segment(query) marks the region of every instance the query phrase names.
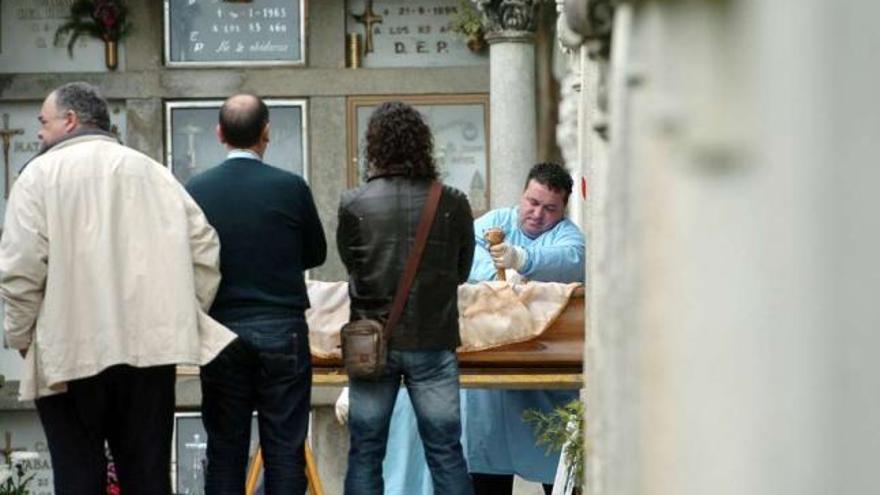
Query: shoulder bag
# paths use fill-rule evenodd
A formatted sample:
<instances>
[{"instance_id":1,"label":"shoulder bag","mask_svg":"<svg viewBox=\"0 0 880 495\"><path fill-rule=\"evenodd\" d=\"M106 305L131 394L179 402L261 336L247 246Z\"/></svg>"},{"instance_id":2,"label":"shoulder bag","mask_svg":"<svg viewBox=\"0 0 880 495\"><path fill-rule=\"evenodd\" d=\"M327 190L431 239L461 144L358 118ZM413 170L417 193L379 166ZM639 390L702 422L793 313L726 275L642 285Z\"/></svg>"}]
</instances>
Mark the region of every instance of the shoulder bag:
<instances>
[{"instance_id":1,"label":"shoulder bag","mask_svg":"<svg viewBox=\"0 0 880 495\"><path fill-rule=\"evenodd\" d=\"M401 315L419 264L436 212L442 190L442 183L434 181L430 187L428 196L420 218L415 240L397 287L388 320L384 326L374 319L362 319L349 322L341 328L341 343L344 365L349 378L375 380L383 375L387 360L388 345L393 330Z\"/></svg>"}]
</instances>

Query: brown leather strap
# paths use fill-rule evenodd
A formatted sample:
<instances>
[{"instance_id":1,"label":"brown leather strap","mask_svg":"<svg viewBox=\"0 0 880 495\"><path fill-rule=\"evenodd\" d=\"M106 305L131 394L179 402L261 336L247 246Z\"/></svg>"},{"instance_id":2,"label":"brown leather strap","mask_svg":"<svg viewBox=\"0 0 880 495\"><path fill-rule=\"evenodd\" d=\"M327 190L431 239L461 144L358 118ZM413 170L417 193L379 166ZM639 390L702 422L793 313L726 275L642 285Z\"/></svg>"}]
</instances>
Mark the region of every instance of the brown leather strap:
<instances>
[{"instance_id":1,"label":"brown leather strap","mask_svg":"<svg viewBox=\"0 0 880 495\"><path fill-rule=\"evenodd\" d=\"M387 341L389 341L393 330L400 318L423 253L437 209L442 191L442 184L436 180L430 187L427 200L423 208L415 239L404 270L399 280L398 287L393 300L391 312L384 328L384 333Z\"/></svg>"}]
</instances>

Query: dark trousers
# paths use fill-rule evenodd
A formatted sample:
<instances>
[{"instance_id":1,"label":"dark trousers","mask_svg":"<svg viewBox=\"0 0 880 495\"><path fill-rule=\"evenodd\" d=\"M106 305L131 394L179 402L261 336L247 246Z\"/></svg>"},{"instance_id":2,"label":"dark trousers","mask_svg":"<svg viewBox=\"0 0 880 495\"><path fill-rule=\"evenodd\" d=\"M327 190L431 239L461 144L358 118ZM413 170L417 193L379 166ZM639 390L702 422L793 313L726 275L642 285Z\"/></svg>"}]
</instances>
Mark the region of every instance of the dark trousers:
<instances>
[{"instance_id":1,"label":"dark trousers","mask_svg":"<svg viewBox=\"0 0 880 495\"><path fill-rule=\"evenodd\" d=\"M36 405L47 439L53 467L55 495L93 495L106 493L107 461L105 455L105 441L110 445L121 490L126 495L170 495L170 462L175 396L175 367L171 365L145 368L118 365L107 369L95 376L68 382L68 392L36 399Z\"/></svg>"},{"instance_id":2,"label":"dark trousers","mask_svg":"<svg viewBox=\"0 0 880 495\"><path fill-rule=\"evenodd\" d=\"M252 412L257 410L260 440L264 461L264 490L266 495L305 493L307 486L305 471L304 443L307 432L310 407L311 367L307 325L302 317L268 318L223 323L239 336L213 361L201 369L203 421L208 435L206 493L210 495L239 495L244 493Z\"/></svg>"},{"instance_id":3,"label":"dark trousers","mask_svg":"<svg viewBox=\"0 0 880 495\"><path fill-rule=\"evenodd\" d=\"M502 474L471 473L474 490L475 495L498 495L511 494L513 490L514 475ZM545 495L551 495L553 487L553 484L541 484Z\"/></svg>"}]
</instances>

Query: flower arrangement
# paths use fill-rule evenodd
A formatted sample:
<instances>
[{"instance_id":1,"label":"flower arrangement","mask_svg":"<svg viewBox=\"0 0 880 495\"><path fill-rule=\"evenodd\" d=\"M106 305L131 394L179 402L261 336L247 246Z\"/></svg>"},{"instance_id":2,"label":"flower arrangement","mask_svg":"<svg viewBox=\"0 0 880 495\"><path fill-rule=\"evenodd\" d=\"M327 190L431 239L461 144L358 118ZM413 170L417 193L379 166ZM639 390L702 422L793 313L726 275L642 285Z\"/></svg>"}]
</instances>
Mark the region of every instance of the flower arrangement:
<instances>
[{"instance_id":1,"label":"flower arrangement","mask_svg":"<svg viewBox=\"0 0 880 495\"><path fill-rule=\"evenodd\" d=\"M481 14L475 8L469 0L459 0L459 5L457 11L450 16L450 30L464 36L467 40L467 44L470 49L475 52L480 52L485 49L486 43L484 38L485 34L485 28Z\"/></svg>"},{"instance_id":2,"label":"flower arrangement","mask_svg":"<svg viewBox=\"0 0 880 495\"><path fill-rule=\"evenodd\" d=\"M66 36L68 53L72 56L75 43L81 35L87 35L103 40L107 46L113 46L115 55L115 45L128 34L131 28L131 23L127 20L128 10L123 0L74 0L70 7L70 14L65 22L55 31L55 43L59 45ZM111 66L110 61L108 52L108 66ZM113 64L111 68L115 68L115 59Z\"/></svg>"},{"instance_id":3,"label":"flower arrangement","mask_svg":"<svg viewBox=\"0 0 880 495\"><path fill-rule=\"evenodd\" d=\"M37 474L35 473L27 474L24 461L34 460L39 458L39 454L35 452L28 452L20 451L9 454L6 460L5 464L0 465L0 495L28 495L27 486Z\"/></svg>"},{"instance_id":4,"label":"flower arrangement","mask_svg":"<svg viewBox=\"0 0 880 495\"><path fill-rule=\"evenodd\" d=\"M580 493L584 477L585 460L584 423L584 406L580 399L576 399L547 413L536 410L526 410L523 415L523 419L533 427L538 439L537 444L546 446L548 453L552 451L562 451L565 460L566 478L564 493Z\"/></svg>"},{"instance_id":5,"label":"flower arrangement","mask_svg":"<svg viewBox=\"0 0 880 495\"><path fill-rule=\"evenodd\" d=\"M105 456L107 460L107 468L106 495L120 495L121 491L120 488L114 460L110 451L109 446L105 444Z\"/></svg>"}]
</instances>

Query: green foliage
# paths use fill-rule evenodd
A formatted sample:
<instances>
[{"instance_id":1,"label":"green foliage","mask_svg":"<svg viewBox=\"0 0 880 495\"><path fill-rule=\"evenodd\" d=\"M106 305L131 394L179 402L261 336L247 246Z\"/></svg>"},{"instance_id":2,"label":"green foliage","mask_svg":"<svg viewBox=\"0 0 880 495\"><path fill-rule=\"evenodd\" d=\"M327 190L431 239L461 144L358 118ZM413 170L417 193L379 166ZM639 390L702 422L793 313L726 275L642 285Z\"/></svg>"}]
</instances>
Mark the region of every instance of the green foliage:
<instances>
[{"instance_id":1,"label":"green foliage","mask_svg":"<svg viewBox=\"0 0 880 495\"><path fill-rule=\"evenodd\" d=\"M0 465L0 495L27 495L30 493L26 488L36 475L36 473L26 474L24 466L21 461L16 462L15 458L8 460L6 464Z\"/></svg>"},{"instance_id":2,"label":"green foliage","mask_svg":"<svg viewBox=\"0 0 880 495\"><path fill-rule=\"evenodd\" d=\"M459 33L468 38L477 37L483 37L485 28L484 27L482 16L475 8L469 0L459 0L459 7L457 11L450 16L450 29L454 32Z\"/></svg>"},{"instance_id":3,"label":"green foliage","mask_svg":"<svg viewBox=\"0 0 880 495\"><path fill-rule=\"evenodd\" d=\"M131 28L131 23L127 20L128 10L123 0L75 0L70 7L70 13L66 22L55 31L55 44L60 45L66 36L68 53L72 56L74 45L80 36L87 35L109 42L110 41L117 42L126 36Z\"/></svg>"},{"instance_id":4,"label":"green foliage","mask_svg":"<svg viewBox=\"0 0 880 495\"><path fill-rule=\"evenodd\" d=\"M568 462L566 475L569 483L576 487L581 487L584 478L585 454L584 431L585 427L583 403L578 399L574 400L547 413L536 410L528 410L524 412L523 419L532 426L536 434L538 445L546 446L548 453L562 450Z\"/></svg>"}]
</instances>

